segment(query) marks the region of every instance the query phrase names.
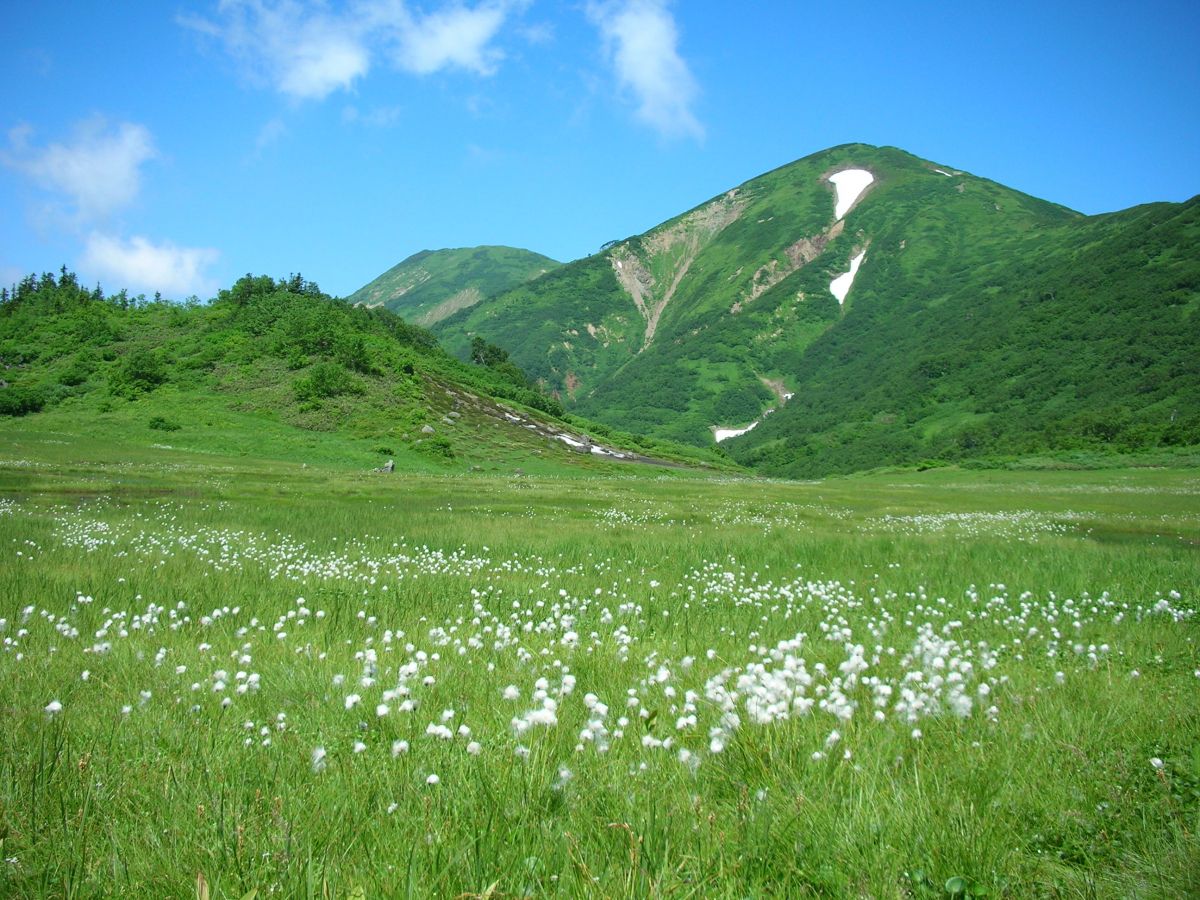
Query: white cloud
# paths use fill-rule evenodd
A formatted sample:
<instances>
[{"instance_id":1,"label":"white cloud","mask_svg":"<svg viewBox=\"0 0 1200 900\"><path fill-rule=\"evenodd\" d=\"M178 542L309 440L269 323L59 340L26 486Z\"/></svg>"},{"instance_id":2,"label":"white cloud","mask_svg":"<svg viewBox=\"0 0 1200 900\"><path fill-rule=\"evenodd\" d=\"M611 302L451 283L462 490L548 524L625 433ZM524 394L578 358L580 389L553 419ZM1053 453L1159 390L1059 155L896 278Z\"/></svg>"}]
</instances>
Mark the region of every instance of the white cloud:
<instances>
[{"instance_id":1,"label":"white cloud","mask_svg":"<svg viewBox=\"0 0 1200 900\"><path fill-rule=\"evenodd\" d=\"M180 247L168 241L155 243L145 237L135 236L127 240L94 231L87 236L81 268L130 290L150 292L161 291L164 295L178 299L193 294L208 296L213 292L215 284L205 271L217 260L219 253L216 249Z\"/></svg>"},{"instance_id":2,"label":"white cloud","mask_svg":"<svg viewBox=\"0 0 1200 900\"><path fill-rule=\"evenodd\" d=\"M457 4L418 18L412 18L400 28L394 60L399 67L424 76L446 68L461 68L482 75L492 75L504 54L490 45L509 13L510 4L502 2L484 2L473 9Z\"/></svg>"},{"instance_id":3,"label":"white cloud","mask_svg":"<svg viewBox=\"0 0 1200 900\"><path fill-rule=\"evenodd\" d=\"M111 125L103 117L93 117L79 124L72 140L66 143L53 143L41 148L31 146L32 128L20 126L9 132L9 152L3 155L5 163L26 174L41 187L65 196L78 220L91 221L102 220L132 203L139 193L141 184L140 169L143 163L157 156L151 134L144 126L126 122Z\"/></svg>"},{"instance_id":4,"label":"white cloud","mask_svg":"<svg viewBox=\"0 0 1200 900\"><path fill-rule=\"evenodd\" d=\"M366 74L369 64L367 52L352 35L322 33L321 28L310 24L296 44L287 48L280 54L279 75L279 87L282 92L300 98L323 98L336 89L350 87L356 78Z\"/></svg>"},{"instance_id":5,"label":"white cloud","mask_svg":"<svg viewBox=\"0 0 1200 900\"><path fill-rule=\"evenodd\" d=\"M369 52L359 28L352 17L330 15L320 6L309 6L290 0L222 0L218 5L219 21L196 16L180 16L177 21L186 27L220 41L230 55L254 77L264 80L281 93L297 99L322 99L337 90L351 87L356 79L366 75L370 66Z\"/></svg>"},{"instance_id":6,"label":"white cloud","mask_svg":"<svg viewBox=\"0 0 1200 900\"><path fill-rule=\"evenodd\" d=\"M178 23L217 41L252 77L297 100L320 100L339 90L348 90L369 73L376 54L386 55L397 68L424 76L446 69L459 69L491 76L504 54L492 44L510 14L527 6L529 0L485 0L471 7L457 0L427 13L411 11L404 0L360 0L337 12L318 0L219 0L216 17L179 16Z\"/></svg>"},{"instance_id":7,"label":"white cloud","mask_svg":"<svg viewBox=\"0 0 1200 900\"><path fill-rule=\"evenodd\" d=\"M211 293L215 283L205 273L219 255L215 249L180 247L168 241L156 243L139 235L126 240L115 235L110 220L136 200L141 190L141 165L157 156L151 132L142 125L126 122L111 124L99 115L79 123L71 141L38 147L32 144L33 129L22 125L9 131L9 148L0 158L56 197L50 211L61 229L84 242L81 267L89 277L99 275L129 289L148 292L159 291L171 296ZM69 215L63 223L63 204Z\"/></svg>"},{"instance_id":8,"label":"white cloud","mask_svg":"<svg viewBox=\"0 0 1200 900\"><path fill-rule=\"evenodd\" d=\"M677 51L678 36L674 19L663 0L619 0L619 2L590 2L587 8L588 17L600 31L621 86L635 95L638 105L637 116L665 136L703 137L703 128L692 112L691 106L697 94L697 85L688 67Z\"/></svg>"}]
</instances>

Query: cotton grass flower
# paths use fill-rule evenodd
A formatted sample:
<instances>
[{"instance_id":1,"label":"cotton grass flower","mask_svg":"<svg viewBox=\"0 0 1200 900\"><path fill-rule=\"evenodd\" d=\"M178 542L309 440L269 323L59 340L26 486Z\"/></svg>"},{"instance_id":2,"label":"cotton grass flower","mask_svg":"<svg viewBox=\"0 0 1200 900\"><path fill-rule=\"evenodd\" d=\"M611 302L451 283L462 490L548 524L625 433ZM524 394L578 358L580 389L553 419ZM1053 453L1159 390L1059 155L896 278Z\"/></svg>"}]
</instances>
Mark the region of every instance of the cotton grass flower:
<instances>
[{"instance_id":1,"label":"cotton grass flower","mask_svg":"<svg viewBox=\"0 0 1200 900\"><path fill-rule=\"evenodd\" d=\"M311 758L311 768L314 773L321 773L326 769L327 763L327 752L323 746L318 746L312 751Z\"/></svg>"},{"instance_id":2,"label":"cotton grass flower","mask_svg":"<svg viewBox=\"0 0 1200 900\"><path fill-rule=\"evenodd\" d=\"M62 703L58 699L53 700L44 707L44 710L48 716L52 717L58 714L62 711L63 707Z\"/></svg>"}]
</instances>

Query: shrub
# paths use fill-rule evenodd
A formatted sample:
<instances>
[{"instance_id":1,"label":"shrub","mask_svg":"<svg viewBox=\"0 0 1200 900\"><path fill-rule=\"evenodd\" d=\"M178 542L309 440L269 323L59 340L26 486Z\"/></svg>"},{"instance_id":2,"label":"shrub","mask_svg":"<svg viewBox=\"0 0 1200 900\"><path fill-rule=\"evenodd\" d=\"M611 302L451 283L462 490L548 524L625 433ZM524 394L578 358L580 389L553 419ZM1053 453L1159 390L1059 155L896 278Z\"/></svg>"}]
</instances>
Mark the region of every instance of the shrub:
<instances>
[{"instance_id":1,"label":"shrub","mask_svg":"<svg viewBox=\"0 0 1200 900\"><path fill-rule=\"evenodd\" d=\"M92 367L89 363L82 359L76 359L68 369L60 376L59 380L62 385L69 387L78 387L86 382L92 371Z\"/></svg>"},{"instance_id":2,"label":"shrub","mask_svg":"<svg viewBox=\"0 0 1200 900\"><path fill-rule=\"evenodd\" d=\"M34 389L9 386L0 390L0 415L15 416L21 416L41 410L45 404L45 399L41 392Z\"/></svg>"},{"instance_id":3,"label":"shrub","mask_svg":"<svg viewBox=\"0 0 1200 900\"><path fill-rule=\"evenodd\" d=\"M162 416L157 415L150 418L148 425L151 429L171 432L180 430L181 426L179 424L167 419Z\"/></svg>"},{"instance_id":4,"label":"shrub","mask_svg":"<svg viewBox=\"0 0 1200 900\"><path fill-rule=\"evenodd\" d=\"M114 394L128 398L138 394L151 391L166 381L166 371L162 359L153 352L140 348L132 351L123 358L110 378L110 391Z\"/></svg>"},{"instance_id":5,"label":"shrub","mask_svg":"<svg viewBox=\"0 0 1200 900\"><path fill-rule=\"evenodd\" d=\"M295 396L299 401L312 402L345 394L359 394L363 392L361 385L342 367L335 363L326 362L315 365L307 376L297 379L294 385Z\"/></svg>"},{"instance_id":6,"label":"shrub","mask_svg":"<svg viewBox=\"0 0 1200 900\"><path fill-rule=\"evenodd\" d=\"M451 460L455 458L453 447L449 440L441 435L432 435L417 442L414 448L425 455L446 460Z\"/></svg>"}]
</instances>

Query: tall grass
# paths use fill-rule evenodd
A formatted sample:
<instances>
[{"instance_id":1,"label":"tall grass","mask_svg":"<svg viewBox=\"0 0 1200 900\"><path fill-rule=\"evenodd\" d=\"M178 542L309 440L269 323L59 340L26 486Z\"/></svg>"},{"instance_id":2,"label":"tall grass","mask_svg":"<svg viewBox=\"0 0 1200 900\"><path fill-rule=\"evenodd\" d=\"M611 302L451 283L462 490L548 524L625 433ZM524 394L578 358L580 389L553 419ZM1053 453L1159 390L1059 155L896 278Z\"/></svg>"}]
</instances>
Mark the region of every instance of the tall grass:
<instances>
[{"instance_id":1,"label":"tall grass","mask_svg":"<svg viewBox=\"0 0 1200 900\"><path fill-rule=\"evenodd\" d=\"M211 897L304 896L1179 896L1200 891L1200 682L1194 617L1200 583L1200 483L1193 472L971 473L945 471L797 484L736 480L402 476L388 479L180 454L69 463L70 447L0 468L0 707L0 894L15 896L196 896L198 875ZM910 721L889 702L877 722L868 683L841 684L855 709L844 719L820 707L858 644L870 664L863 674L900 688L906 673L941 671L907 654L936 644L976 692L966 716L943 705ZM750 682L803 658L813 710L754 724ZM711 729L724 727L712 678L727 668L740 720L714 752ZM553 724L514 725L540 706L537 679L555 706ZM698 722L676 725L690 702Z\"/></svg>"}]
</instances>

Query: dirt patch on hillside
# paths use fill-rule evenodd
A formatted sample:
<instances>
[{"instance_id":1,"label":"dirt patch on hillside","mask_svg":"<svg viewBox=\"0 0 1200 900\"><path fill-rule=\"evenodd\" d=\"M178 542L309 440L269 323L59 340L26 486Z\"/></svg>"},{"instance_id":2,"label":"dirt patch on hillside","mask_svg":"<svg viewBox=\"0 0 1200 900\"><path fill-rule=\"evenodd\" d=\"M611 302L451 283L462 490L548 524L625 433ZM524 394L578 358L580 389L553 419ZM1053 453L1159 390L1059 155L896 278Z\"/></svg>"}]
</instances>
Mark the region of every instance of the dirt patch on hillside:
<instances>
[{"instance_id":1,"label":"dirt patch on hillside","mask_svg":"<svg viewBox=\"0 0 1200 900\"><path fill-rule=\"evenodd\" d=\"M416 324L427 327L436 323L463 309L468 308L480 302L484 298L479 289L474 287L468 287L458 292L436 305L416 319Z\"/></svg>"},{"instance_id":2,"label":"dirt patch on hillside","mask_svg":"<svg viewBox=\"0 0 1200 900\"><path fill-rule=\"evenodd\" d=\"M641 242L646 258L639 256L628 243L619 245L608 254L618 281L630 296L646 323L642 350L649 346L653 340L661 315L670 302L690 267L704 247L725 228L740 217L747 203L735 189L675 222L650 234ZM655 268L668 277L661 280L654 278L651 268Z\"/></svg>"},{"instance_id":3,"label":"dirt patch on hillside","mask_svg":"<svg viewBox=\"0 0 1200 900\"><path fill-rule=\"evenodd\" d=\"M771 379L766 377L760 376L761 383L769 389L776 397L780 405L784 404L793 395L787 389L782 379Z\"/></svg>"},{"instance_id":4,"label":"dirt patch on hillside","mask_svg":"<svg viewBox=\"0 0 1200 900\"><path fill-rule=\"evenodd\" d=\"M824 251L828 244L842 234L844 229L844 219L840 219L824 231L814 237L803 237L785 249L784 260L772 259L755 271L748 291L731 307L730 312L736 315L744 308L745 304L752 302L799 269L818 258Z\"/></svg>"}]
</instances>

